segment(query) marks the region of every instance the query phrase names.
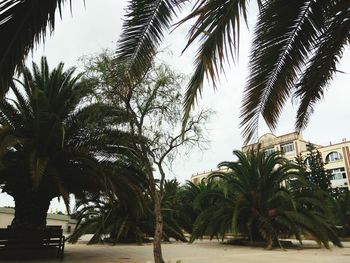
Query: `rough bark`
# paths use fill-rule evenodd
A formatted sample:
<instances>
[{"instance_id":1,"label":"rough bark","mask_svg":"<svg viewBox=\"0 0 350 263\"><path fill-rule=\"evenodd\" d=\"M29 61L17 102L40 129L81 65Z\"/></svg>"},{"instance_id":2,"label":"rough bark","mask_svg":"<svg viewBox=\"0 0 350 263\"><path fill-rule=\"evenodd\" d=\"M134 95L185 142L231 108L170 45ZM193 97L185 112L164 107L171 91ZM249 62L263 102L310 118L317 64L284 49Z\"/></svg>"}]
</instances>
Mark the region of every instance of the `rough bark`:
<instances>
[{"instance_id":1,"label":"rough bark","mask_svg":"<svg viewBox=\"0 0 350 263\"><path fill-rule=\"evenodd\" d=\"M42 229L46 227L46 222L47 212L49 208L51 198L41 192L35 191L27 191L25 192L21 192L13 195L15 203L15 215L11 225L12 228L29 229L29 230Z\"/></svg>"},{"instance_id":2,"label":"rough bark","mask_svg":"<svg viewBox=\"0 0 350 263\"><path fill-rule=\"evenodd\" d=\"M164 263L162 252L161 244L163 233L163 220L161 210L161 201L158 193L155 193L154 198L154 204L155 224L155 231L154 236L153 247L154 259L155 263Z\"/></svg>"},{"instance_id":3,"label":"rough bark","mask_svg":"<svg viewBox=\"0 0 350 263\"><path fill-rule=\"evenodd\" d=\"M163 221L161 207L161 194L162 193L157 190L156 185L152 171L151 167L147 164L146 168L149 180L150 186L149 184L150 190L150 192L154 202L154 207L153 212L154 210L155 228L153 246L154 262L157 263L164 263L162 252L161 244L163 233Z\"/></svg>"}]
</instances>

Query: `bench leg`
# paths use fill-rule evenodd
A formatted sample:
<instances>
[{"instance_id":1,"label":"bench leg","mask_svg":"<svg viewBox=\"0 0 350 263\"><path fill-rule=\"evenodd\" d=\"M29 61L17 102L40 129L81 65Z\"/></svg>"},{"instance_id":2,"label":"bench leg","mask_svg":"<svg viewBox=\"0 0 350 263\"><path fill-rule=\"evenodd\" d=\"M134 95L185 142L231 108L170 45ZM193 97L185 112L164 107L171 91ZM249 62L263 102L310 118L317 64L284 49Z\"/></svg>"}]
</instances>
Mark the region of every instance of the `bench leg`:
<instances>
[{"instance_id":1,"label":"bench leg","mask_svg":"<svg viewBox=\"0 0 350 263\"><path fill-rule=\"evenodd\" d=\"M65 238L63 235L62 240L62 241L61 253L60 258L62 262L64 254L65 242Z\"/></svg>"}]
</instances>

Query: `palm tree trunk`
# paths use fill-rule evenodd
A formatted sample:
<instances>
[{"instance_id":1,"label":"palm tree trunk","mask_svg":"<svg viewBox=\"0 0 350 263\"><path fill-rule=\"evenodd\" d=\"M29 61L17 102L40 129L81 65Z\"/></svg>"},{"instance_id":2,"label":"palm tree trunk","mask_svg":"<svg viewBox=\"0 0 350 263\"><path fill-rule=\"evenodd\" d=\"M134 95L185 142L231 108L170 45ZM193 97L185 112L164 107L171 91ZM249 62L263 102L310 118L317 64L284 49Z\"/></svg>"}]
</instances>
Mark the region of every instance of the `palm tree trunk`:
<instances>
[{"instance_id":1,"label":"palm tree trunk","mask_svg":"<svg viewBox=\"0 0 350 263\"><path fill-rule=\"evenodd\" d=\"M154 259L155 263L164 263L164 261L162 255L162 250L161 245L163 229L163 220L161 210L161 202L159 196L160 195L156 192L154 196L154 204L155 224L155 231L154 236L153 247Z\"/></svg>"},{"instance_id":2,"label":"palm tree trunk","mask_svg":"<svg viewBox=\"0 0 350 263\"><path fill-rule=\"evenodd\" d=\"M23 192L17 193L13 195L15 203L15 215L11 225L12 228L29 229L29 230L42 229L46 227L46 221L47 213L50 203L51 198L50 198L45 194L41 192L33 191L27 191Z\"/></svg>"}]
</instances>

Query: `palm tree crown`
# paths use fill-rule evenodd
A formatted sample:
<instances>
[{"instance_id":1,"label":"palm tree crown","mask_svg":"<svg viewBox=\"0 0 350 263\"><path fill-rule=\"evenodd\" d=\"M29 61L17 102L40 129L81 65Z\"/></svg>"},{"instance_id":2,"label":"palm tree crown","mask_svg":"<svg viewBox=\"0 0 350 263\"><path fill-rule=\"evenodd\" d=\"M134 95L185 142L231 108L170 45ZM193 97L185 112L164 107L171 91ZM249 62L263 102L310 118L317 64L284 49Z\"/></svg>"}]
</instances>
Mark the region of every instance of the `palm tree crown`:
<instances>
[{"instance_id":1,"label":"palm tree crown","mask_svg":"<svg viewBox=\"0 0 350 263\"><path fill-rule=\"evenodd\" d=\"M247 234L252 241L266 240L269 249L275 243L279 243L279 237L294 235L301 243L301 234L310 233L327 247L329 240L340 246L334 227L326 217L327 210L315 194L301 190L308 184L299 176L299 167L291 163L277 153L266 156L262 151L244 153L239 151L234 151L235 156L239 159L235 162L221 162L218 167L227 167L229 172L216 172L211 175L211 180L218 179L219 188L214 189L198 196L196 202L200 204L209 204L197 218L191 240L206 234L224 237L226 232L241 233ZM288 181L299 186L295 191L288 187L284 186ZM313 211L307 208L313 206Z\"/></svg>"}]
</instances>

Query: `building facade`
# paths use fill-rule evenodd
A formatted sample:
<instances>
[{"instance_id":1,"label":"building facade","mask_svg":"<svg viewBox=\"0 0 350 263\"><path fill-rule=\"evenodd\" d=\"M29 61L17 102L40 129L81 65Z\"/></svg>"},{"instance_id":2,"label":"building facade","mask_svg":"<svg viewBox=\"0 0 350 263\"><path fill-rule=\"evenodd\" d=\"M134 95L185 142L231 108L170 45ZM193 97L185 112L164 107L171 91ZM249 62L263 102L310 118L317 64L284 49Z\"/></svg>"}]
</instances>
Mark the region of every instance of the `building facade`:
<instances>
[{"instance_id":1,"label":"building facade","mask_svg":"<svg viewBox=\"0 0 350 263\"><path fill-rule=\"evenodd\" d=\"M211 173L219 171L222 172L224 172L228 170L227 168L223 168L221 169L213 169L209 171L205 171L201 173L197 173L192 175L191 178L191 182L195 184L199 184L201 181L206 179Z\"/></svg>"},{"instance_id":2,"label":"building facade","mask_svg":"<svg viewBox=\"0 0 350 263\"><path fill-rule=\"evenodd\" d=\"M341 143L332 144L332 143L326 146L316 144L303 140L302 135L295 132L279 136L270 133L262 135L256 143L242 147L242 151L246 152L250 150L259 148L267 154L278 151L283 153L285 158L294 161L298 155L302 155L306 157L308 146L311 145L321 153L326 169L332 174L331 181L332 187L345 187L350 189L350 141L343 139ZM192 175L191 180L192 182L197 183L211 173L209 172Z\"/></svg>"}]
</instances>

